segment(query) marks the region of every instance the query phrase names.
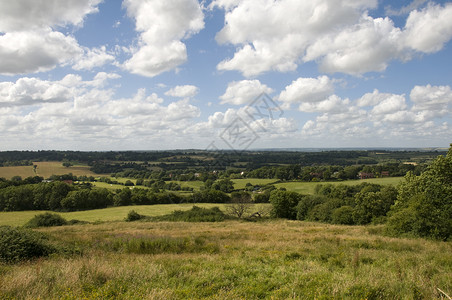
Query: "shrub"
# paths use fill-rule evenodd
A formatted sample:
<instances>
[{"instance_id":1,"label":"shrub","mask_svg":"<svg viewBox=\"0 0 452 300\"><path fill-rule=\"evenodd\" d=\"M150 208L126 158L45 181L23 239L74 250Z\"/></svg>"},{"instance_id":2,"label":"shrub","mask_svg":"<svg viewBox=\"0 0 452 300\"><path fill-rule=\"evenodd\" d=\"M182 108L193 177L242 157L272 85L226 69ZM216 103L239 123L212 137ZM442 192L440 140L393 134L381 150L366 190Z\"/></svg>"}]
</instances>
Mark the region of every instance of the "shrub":
<instances>
[{"instance_id":1,"label":"shrub","mask_svg":"<svg viewBox=\"0 0 452 300\"><path fill-rule=\"evenodd\" d=\"M57 214L49 213L45 213L36 215L31 219L23 226L31 228L42 227L60 226L68 224L67 223L67 222L64 218Z\"/></svg>"},{"instance_id":2,"label":"shrub","mask_svg":"<svg viewBox=\"0 0 452 300\"><path fill-rule=\"evenodd\" d=\"M349 206L343 206L332 211L332 223L337 224L349 225L353 225L354 224L353 215L353 211L354 211L353 207Z\"/></svg>"},{"instance_id":3,"label":"shrub","mask_svg":"<svg viewBox=\"0 0 452 300\"><path fill-rule=\"evenodd\" d=\"M129 211L127 216L125 220L125 221L129 222L139 220L143 218L145 216L143 216L139 214L134 210L130 210L132 211Z\"/></svg>"},{"instance_id":4,"label":"shrub","mask_svg":"<svg viewBox=\"0 0 452 300\"><path fill-rule=\"evenodd\" d=\"M184 211L179 210L175 211L171 214L154 218L158 220L169 221L174 221L197 222L215 222L224 221L226 215L217 207L210 208L210 209L193 206L192 210Z\"/></svg>"},{"instance_id":5,"label":"shrub","mask_svg":"<svg viewBox=\"0 0 452 300\"><path fill-rule=\"evenodd\" d=\"M57 251L48 241L47 238L44 234L27 229L21 228L16 228L8 226L0 226L0 261L8 263L13 263L39 257L46 256Z\"/></svg>"}]
</instances>

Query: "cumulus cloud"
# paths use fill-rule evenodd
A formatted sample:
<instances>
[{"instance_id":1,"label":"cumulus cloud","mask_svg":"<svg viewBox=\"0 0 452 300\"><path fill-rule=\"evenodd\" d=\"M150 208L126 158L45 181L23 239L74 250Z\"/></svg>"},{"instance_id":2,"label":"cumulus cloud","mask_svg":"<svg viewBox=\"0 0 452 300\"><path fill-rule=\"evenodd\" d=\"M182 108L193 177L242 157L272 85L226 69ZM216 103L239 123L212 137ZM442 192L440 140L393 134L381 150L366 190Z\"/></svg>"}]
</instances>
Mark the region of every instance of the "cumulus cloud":
<instances>
[{"instance_id":1,"label":"cumulus cloud","mask_svg":"<svg viewBox=\"0 0 452 300\"><path fill-rule=\"evenodd\" d=\"M56 66L71 63L78 58L83 57L84 50L72 36L56 31L55 27L68 25L81 26L84 18L88 14L97 12L97 6L101 0L65 0L59 1L57 6L53 1L35 0L19 0L15 1L1 1L0 6L0 33L4 33L0 37L0 74L10 75L39 72L50 70ZM82 60L79 70L88 62ZM88 57L97 51L96 49L88 53ZM99 64L99 55L95 61L94 65Z\"/></svg>"},{"instance_id":2,"label":"cumulus cloud","mask_svg":"<svg viewBox=\"0 0 452 300\"><path fill-rule=\"evenodd\" d=\"M189 97L187 98L193 97L198 93L199 89L199 88L193 85L185 85L181 86L177 86L171 89L166 92L165 93L166 96L169 96L183 98Z\"/></svg>"},{"instance_id":3,"label":"cumulus cloud","mask_svg":"<svg viewBox=\"0 0 452 300\"><path fill-rule=\"evenodd\" d=\"M108 63L112 63L116 58L111 54L107 53L105 45L99 48L95 48L91 49L87 48L84 49L84 54L77 61L72 68L76 70L92 70L93 68L100 67Z\"/></svg>"},{"instance_id":4,"label":"cumulus cloud","mask_svg":"<svg viewBox=\"0 0 452 300\"><path fill-rule=\"evenodd\" d=\"M78 26L82 24L85 16L98 11L97 6L102 0L59 0L57 4L53 1L41 0L16 0L12 1L0 1L0 32L20 31L24 31L43 28L56 25L63 26L70 24Z\"/></svg>"},{"instance_id":5,"label":"cumulus cloud","mask_svg":"<svg viewBox=\"0 0 452 300\"><path fill-rule=\"evenodd\" d=\"M63 64L82 54L83 51L73 37L63 35L62 33L49 30L30 31L7 33L0 37L0 74L9 75L31 73L50 70L59 64Z\"/></svg>"},{"instance_id":6,"label":"cumulus cloud","mask_svg":"<svg viewBox=\"0 0 452 300\"><path fill-rule=\"evenodd\" d=\"M334 91L334 86L332 81L329 77L325 76L320 76L317 78L299 78L286 87L285 90L280 93L278 100L287 103L291 104L310 103L319 102L324 100L328 98Z\"/></svg>"},{"instance_id":7,"label":"cumulus cloud","mask_svg":"<svg viewBox=\"0 0 452 300\"><path fill-rule=\"evenodd\" d=\"M185 62L187 58L186 46L181 40L189 37L204 28L203 14L199 3L195 0L178 0L174 1L156 0L145 1L131 0L127 0L122 4L127 8L127 13L131 18L135 19L136 29L140 34L139 45L137 49L133 49L133 55L129 60L124 63L124 67L131 72L137 74L150 77L153 77L163 72L174 69Z\"/></svg>"},{"instance_id":8,"label":"cumulus cloud","mask_svg":"<svg viewBox=\"0 0 452 300\"><path fill-rule=\"evenodd\" d=\"M367 11L376 8L378 1L370 0L353 1L343 0L325 0L303 1L285 0L281 1L261 0L246 0L242 1L218 0L211 4L211 8L218 7L226 11L224 28L216 35L217 43L238 45L238 47L232 58L225 59L216 66L220 70L237 70L247 77L256 76L270 70L284 72L295 70L301 62L316 61L322 71L331 73L338 72L357 75L373 71L384 71L392 60L410 60L415 52L430 53L441 50L445 43L452 38L452 3L443 5L431 4L420 10L411 10L404 28L396 27L390 18L372 18ZM410 7L414 9L421 4Z\"/></svg>"},{"instance_id":9,"label":"cumulus cloud","mask_svg":"<svg viewBox=\"0 0 452 300\"><path fill-rule=\"evenodd\" d=\"M269 94L273 92L273 89L262 83L258 80L244 80L240 81L234 81L229 83L227 88L224 94L220 96L221 104L226 104L241 105L248 104L252 101L257 97L263 93Z\"/></svg>"}]
</instances>

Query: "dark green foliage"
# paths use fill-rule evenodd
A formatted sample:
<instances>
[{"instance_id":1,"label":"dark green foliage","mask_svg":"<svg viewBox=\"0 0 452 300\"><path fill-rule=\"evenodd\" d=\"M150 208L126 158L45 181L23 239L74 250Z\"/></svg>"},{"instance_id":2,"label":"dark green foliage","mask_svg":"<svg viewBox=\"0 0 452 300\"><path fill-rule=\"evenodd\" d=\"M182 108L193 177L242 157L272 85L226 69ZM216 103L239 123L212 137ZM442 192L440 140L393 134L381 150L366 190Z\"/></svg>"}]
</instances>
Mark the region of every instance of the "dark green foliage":
<instances>
[{"instance_id":1,"label":"dark green foliage","mask_svg":"<svg viewBox=\"0 0 452 300\"><path fill-rule=\"evenodd\" d=\"M182 211L178 210L168 215L158 217L153 218L160 221L173 221L196 222L219 222L224 221L226 217L224 213L217 207L210 208L210 209L194 206L191 210L186 211Z\"/></svg>"},{"instance_id":2,"label":"dark green foliage","mask_svg":"<svg viewBox=\"0 0 452 300\"><path fill-rule=\"evenodd\" d=\"M297 214L297 219L300 220L305 220L308 214L314 207L327 201L327 199L325 196L313 195L306 195L308 196L303 196L299 202L296 208Z\"/></svg>"},{"instance_id":3,"label":"dark green foliage","mask_svg":"<svg viewBox=\"0 0 452 300\"><path fill-rule=\"evenodd\" d=\"M341 207L333 210L332 214L331 221L334 224L352 225L354 224L353 215L353 211L354 211L353 207L349 206L343 206Z\"/></svg>"},{"instance_id":4,"label":"dark green foliage","mask_svg":"<svg viewBox=\"0 0 452 300\"><path fill-rule=\"evenodd\" d=\"M204 191L196 192L194 193L191 198L191 202L194 203L225 203L230 201L230 197L225 193L221 191L217 190L202 190Z\"/></svg>"},{"instance_id":5,"label":"dark green foliage","mask_svg":"<svg viewBox=\"0 0 452 300\"><path fill-rule=\"evenodd\" d=\"M399 185L399 192L396 203L392 208L388 222L388 232L394 234L405 234L442 240L451 239L452 233L452 144L446 157L440 156L419 176L409 173L405 176L405 181Z\"/></svg>"},{"instance_id":6,"label":"dark green foliage","mask_svg":"<svg viewBox=\"0 0 452 300\"><path fill-rule=\"evenodd\" d=\"M228 177L227 179L223 179L218 181L214 183L213 184L211 188L215 190L217 190L221 191L225 193L229 193L233 191L234 189L234 183Z\"/></svg>"},{"instance_id":7,"label":"dark green foliage","mask_svg":"<svg viewBox=\"0 0 452 300\"><path fill-rule=\"evenodd\" d=\"M309 211L306 217L307 220L312 221L318 221L322 222L331 223L332 221L332 215L334 210L344 205L344 201L340 200L342 199L337 199L333 198L335 199L329 199L325 202L321 204L316 205L314 208Z\"/></svg>"},{"instance_id":8,"label":"dark green foliage","mask_svg":"<svg viewBox=\"0 0 452 300\"><path fill-rule=\"evenodd\" d=\"M388 186L380 189L382 190L377 191L377 187L373 186L367 186L355 195L355 210L353 214L354 224L367 224L374 220L375 220L386 215L395 201L397 197L397 190L393 187Z\"/></svg>"},{"instance_id":9,"label":"dark green foliage","mask_svg":"<svg viewBox=\"0 0 452 300\"><path fill-rule=\"evenodd\" d=\"M29 228L44 227L60 226L68 224L67 223L67 222L64 218L57 214L47 212L40 214L36 215L25 224L24 226Z\"/></svg>"},{"instance_id":10,"label":"dark green foliage","mask_svg":"<svg viewBox=\"0 0 452 300\"><path fill-rule=\"evenodd\" d=\"M44 234L27 229L10 227L11 226L0 226L0 261L7 263L13 263L21 261L49 255L57 251L48 241Z\"/></svg>"},{"instance_id":11,"label":"dark green foliage","mask_svg":"<svg viewBox=\"0 0 452 300\"><path fill-rule=\"evenodd\" d=\"M296 219L297 211L296 207L301 199L303 199L301 195L295 192L286 191L280 190L275 190L271 192L269 200L273 207L272 214L275 217L279 218Z\"/></svg>"},{"instance_id":12,"label":"dark green foliage","mask_svg":"<svg viewBox=\"0 0 452 300\"><path fill-rule=\"evenodd\" d=\"M125 221L129 222L134 221L136 221L141 219L145 216L143 216L139 214L134 210L130 210L132 211L129 211L126 218L125 217Z\"/></svg>"}]
</instances>

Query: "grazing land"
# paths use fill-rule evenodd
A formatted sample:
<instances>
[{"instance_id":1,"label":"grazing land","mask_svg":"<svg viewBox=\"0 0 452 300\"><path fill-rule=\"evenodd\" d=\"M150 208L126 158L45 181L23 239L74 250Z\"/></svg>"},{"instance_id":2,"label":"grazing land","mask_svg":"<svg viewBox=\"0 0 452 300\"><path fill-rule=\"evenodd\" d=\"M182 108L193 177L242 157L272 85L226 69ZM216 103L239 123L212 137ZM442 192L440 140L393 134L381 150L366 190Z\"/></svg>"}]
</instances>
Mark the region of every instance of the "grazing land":
<instances>
[{"instance_id":1,"label":"grazing land","mask_svg":"<svg viewBox=\"0 0 452 300\"><path fill-rule=\"evenodd\" d=\"M307 195L314 194L315 187L320 184L330 184L337 185L341 184L348 185L356 185L360 184L364 182L382 185L396 185L403 180L403 177L387 177L385 178L378 178L358 180L337 181L327 182L291 182L279 183L275 184L275 187L280 188L285 188L289 191L293 191L302 194Z\"/></svg>"},{"instance_id":2,"label":"grazing land","mask_svg":"<svg viewBox=\"0 0 452 300\"><path fill-rule=\"evenodd\" d=\"M69 212L57 212L63 217L68 220L74 219L82 221L95 222L122 221L130 210L134 210L141 215L152 216L159 216L171 213L176 210L188 210L192 208L194 204L165 204L163 205L146 205L128 206L114 207L103 209ZM21 226L34 216L45 211L20 211L18 212L0 212L0 225ZM215 204L202 203L194 205L206 208L219 207L224 210L225 204Z\"/></svg>"},{"instance_id":3,"label":"grazing land","mask_svg":"<svg viewBox=\"0 0 452 300\"><path fill-rule=\"evenodd\" d=\"M438 289L450 294L452 289L452 243L415 239L392 238L381 235L381 226L342 226L283 220L273 220L260 222L231 221L212 223L158 222L117 222L56 227L38 229L50 236L51 241L76 248L78 254L59 255L15 265L0 265L0 299L238 299L416 299L441 299L442 295Z\"/></svg>"},{"instance_id":4,"label":"grazing land","mask_svg":"<svg viewBox=\"0 0 452 300\"><path fill-rule=\"evenodd\" d=\"M0 177L3 177L7 179L10 179L15 176L20 176L23 178L37 176L48 178L53 175L62 175L66 174L71 173L76 176L99 176L99 174L93 173L88 165L76 165L68 167L63 167L62 162L54 161L47 162L34 162L33 164L37 166L35 171L33 165L27 166L0 167Z\"/></svg>"}]
</instances>

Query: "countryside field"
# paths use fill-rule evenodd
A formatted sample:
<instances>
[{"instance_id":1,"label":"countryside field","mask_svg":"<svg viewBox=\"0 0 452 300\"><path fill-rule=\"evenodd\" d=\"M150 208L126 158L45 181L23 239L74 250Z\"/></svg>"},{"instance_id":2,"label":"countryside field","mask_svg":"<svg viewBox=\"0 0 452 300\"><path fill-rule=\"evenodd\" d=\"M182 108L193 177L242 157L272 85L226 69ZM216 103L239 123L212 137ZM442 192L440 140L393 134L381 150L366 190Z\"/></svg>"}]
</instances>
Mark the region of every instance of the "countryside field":
<instances>
[{"instance_id":1,"label":"countryside field","mask_svg":"<svg viewBox=\"0 0 452 300\"><path fill-rule=\"evenodd\" d=\"M24 178L32 176L40 176L46 178L48 178L53 175L62 175L66 174L71 173L76 176L92 176L99 177L99 174L93 173L88 165L76 165L69 167L64 167L61 162L35 162L32 164L37 165L36 172L34 170L33 166L26 166L4 167L0 167L0 177L5 177L3 178L9 179L15 176L20 176Z\"/></svg>"},{"instance_id":2,"label":"countryside field","mask_svg":"<svg viewBox=\"0 0 452 300\"><path fill-rule=\"evenodd\" d=\"M297 192L303 194L314 194L315 188L318 184L331 184L336 185L340 184L349 185L355 185L360 184L364 182L382 185L397 185L404 177L386 177L384 178L378 178L358 180L337 181L333 182L288 182L275 184L275 187L280 188L285 188L289 191Z\"/></svg>"},{"instance_id":3,"label":"countryside field","mask_svg":"<svg viewBox=\"0 0 452 300\"><path fill-rule=\"evenodd\" d=\"M16 265L0 265L0 299L280 299L441 299L442 295L438 288L447 293L452 293L452 243L430 241L421 239L399 239L387 237L381 234L382 228L377 226L339 226L295 221L274 220L259 222L230 221L215 223L149 222L112 222L94 225L79 225L56 227L38 230L50 235L53 242L77 248L79 254L54 256Z\"/></svg>"},{"instance_id":4,"label":"countryside field","mask_svg":"<svg viewBox=\"0 0 452 300\"><path fill-rule=\"evenodd\" d=\"M67 220L76 219L81 221L96 222L119 221L124 220L127 214L130 210L134 210L142 215L151 216L159 216L171 213L175 210L188 210L192 208L194 204L164 204L160 205L150 205L128 206L114 207L102 209L91 210L71 212L57 212ZM46 211L16 211L14 212L0 212L0 225L21 226L34 216ZM206 208L218 207L223 210L226 204L218 204L200 203L194 205Z\"/></svg>"}]
</instances>

